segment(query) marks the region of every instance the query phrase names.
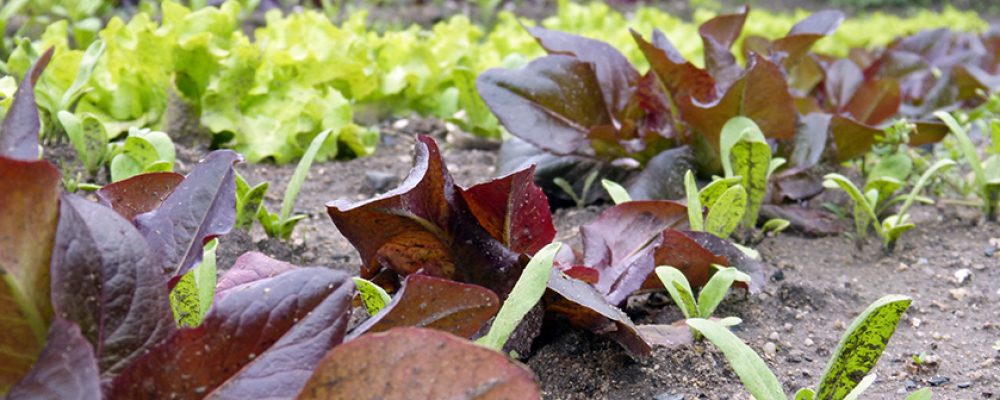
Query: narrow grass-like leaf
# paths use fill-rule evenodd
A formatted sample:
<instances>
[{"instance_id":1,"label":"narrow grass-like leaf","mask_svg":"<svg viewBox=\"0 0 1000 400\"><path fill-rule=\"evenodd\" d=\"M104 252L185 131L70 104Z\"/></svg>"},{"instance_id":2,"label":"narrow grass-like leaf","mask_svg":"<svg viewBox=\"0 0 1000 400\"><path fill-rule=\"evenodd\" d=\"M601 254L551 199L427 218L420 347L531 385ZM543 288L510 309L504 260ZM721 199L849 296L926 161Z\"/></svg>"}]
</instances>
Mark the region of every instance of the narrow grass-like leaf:
<instances>
[{"instance_id":1,"label":"narrow grass-like leaf","mask_svg":"<svg viewBox=\"0 0 1000 400\"><path fill-rule=\"evenodd\" d=\"M861 395L873 384L877 377L878 376L873 373L864 377L853 390L844 397L843 400L857 400L861 399Z\"/></svg>"},{"instance_id":2,"label":"narrow grass-like leaf","mask_svg":"<svg viewBox=\"0 0 1000 400\"><path fill-rule=\"evenodd\" d=\"M704 231L704 225L703 212L698 189L692 171L688 170L685 175L685 190L687 202L687 209L690 228L694 231Z\"/></svg>"},{"instance_id":3,"label":"narrow grass-like leaf","mask_svg":"<svg viewBox=\"0 0 1000 400\"><path fill-rule=\"evenodd\" d=\"M501 307L488 333L476 342L500 352L524 316L538 303L545 292L551 273L554 258L563 244L559 242L554 242L544 247L535 254L525 268L510 294Z\"/></svg>"},{"instance_id":4,"label":"narrow grass-like leaf","mask_svg":"<svg viewBox=\"0 0 1000 400\"><path fill-rule=\"evenodd\" d=\"M659 266L655 271L657 276L661 281L675 303L681 310L686 318L693 318L699 316L699 311L690 286L683 273L679 270L670 266Z\"/></svg>"},{"instance_id":5,"label":"narrow grass-like leaf","mask_svg":"<svg viewBox=\"0 0 1000 400\"><path fill-rule=\"evenodd\" d=\"M739 281L749 284L751 280L750 276L734 268L715 265L717 269L708 282L702 289L698 298L698 315L702 318L709 318L725 296L734 282Z\"/></svg>"},{"instance_id":6,"label":"narrow grass-like leaf","mask_svg":"<svg viewBox=\"0 0 1000 400\"><path fill-rule=\"evenodd\" d=\"M721 350L732 368L736 373L747 390L758 400L782 400L786 399L784 392L780 383L764 362L753 350L721 324L705 319L688 319L687 324L699 332Z\"/></svg>"},{"instance_id":7,"label":"narrow grass-like leaf","mask_svg":"<svg viewBox=\"0 0 1000 400\"><path fill-rule=\"evenodd\" d=\"M923 189L929 182L932 177L937 173L948 169L956 164L953 160L947 159L941 159L930 166L920 177L907 197L899 211L899 215L905 215L915 199Z\"/></svg>"},{"instance_id":8,"label":"narrow grass-like leaf","mask_svg":"<svg viewBox=\"0 0 1000 400\"><path fill-rule=\"evenodd\" d=\"M285 191L280 212L281 220L288 220L291 216L296 200L302 185L317 154L331 132L331 130L325 130L316 136L312 141L297 165Z\"/></svg>"},{"instance_id":9,"label":"narrow grass-like leaf","mask_svg":"<svg viewBox=\"0 0 1000 400\"><path fill-rule=\"evenodd\" d=\"M908 395L905 399L908 400L931 400L933 397L933 393L930 388L925 387L914 392Z\"/></svg>"},{"instance_id":10,"label":"narrow grass-like leaf","mask_svg":"<svg viewBox=\"0 0 1000 400\"><path fill-rule=\"evenodd\" d=\"M909 297L898 295L887 295L873 303L853 321L843 336L826 367L817 390L817 399L824 400L842 399L857 386L877 363L903 315L912 301Z\"/></svg>"},{"instance_id":11,"label":"narrow grass-like leaf","mask_svg":"<svg viewBox=\"0 0 1000 400\"><path fill-rule=\"evenodd\" d=\"M615 204L621 204L632 200L626 189L619 184L613 181L605 179L602 179L601 182L604 188L608 193L612 199Z\"/></svg>"}]
</instances>

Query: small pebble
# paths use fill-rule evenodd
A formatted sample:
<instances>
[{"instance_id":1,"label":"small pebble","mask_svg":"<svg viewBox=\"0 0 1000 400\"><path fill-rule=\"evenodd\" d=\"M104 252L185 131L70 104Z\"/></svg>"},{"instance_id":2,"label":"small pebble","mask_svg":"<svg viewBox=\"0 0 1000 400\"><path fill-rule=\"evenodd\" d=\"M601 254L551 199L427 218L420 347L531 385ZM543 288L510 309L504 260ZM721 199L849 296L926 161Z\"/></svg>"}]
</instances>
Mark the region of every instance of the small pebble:
<instances>
[{"instance_id":1,"label":"small pebble","mask_svg":"<svg viewBox=\"0 0 1000 400\"><path fill-rule=\"evenodd\" d=\"M962 285L971 277L972 273L968 268L963 268L958 270L954 274L954 278L953 282L957 285Z\"/></svg>"},{"instance_id":2,"label":"small pebble","mask_svg":"<svg viewBox=\"0 0 1000 400\"><path fill-rule=\"evenodd\" d=\"M934 387L939 387L944 385L950 382L950 378L943 376L935 376L928 380L929 384Z\"/></svg>"},{"instance_id":3,"label":"small pebble","mask_svg":"<svg viewBox=\"0 0 1000 400\"><path fill-rule=\"evenodd\" d=\"M916 328L920 326L922 322L919 318L910 318L909 323L915 328Z\"/></svg>"},{"instance_id":4,"label":"small pebble","mask_svg":"<svg viewBox=\"0 0 1000 400\"><path fill-rule=\"evenodd\" d=\"M904 388L907 390L912 390L917 388L917 384L912 379L908 379L904 381Z\"/></svg>"},{"instance_id":5,"label":"small pebble","mask_svg":"<svg viewBox=\"0 0 1000 400\"><path fill-rule=\"evenodd\" d=\"M776 345L772 342L769 342L764 345L763 350L765 354L769 357L773 357L776 355L777 349Z\"/></svg>"},{"instance_id":6,"label":"small pebble","mask_svg":"<svg viewBox=\"0 0 1000 400\"><path fill-rule=\"evenodd\" d=\"M779 269L774 272L771 276L771 280L777 282L782 281L786 278L785 277L784 271Z\"/></svg>"},{"instance_id":7,"label":"small pebble","mask_svg":"<svg viewBox=\"0 0 1000 400\"><path fill-rule=\"evenodd\" d=\"M958 288L954 289L950 289L949 292L952 295L950 296L956 300L961 301L962 301L967 297L969 293L968 289L964 288Z\"/></svg>"},{"instance_id":8,"label":"small pebble","mask_svg":"<svg viewBox=\"0 0 1000 400\"><path fill-rule=\"evenodd\" d=\"M780 340L780 334L779 336L778 332L771 332L769 336L769 339L776 342Z\"/></svg>"},{"instance_id":9,"label":"small pebble","mask_svg":"<svg viewBox=\"0 0 1000 400\"><path fill-rule=\"evenodd\" d=\"M803 341L803 345L810 347L814 345L814 341L812 339L808 338L807 338Z\"/></svg>"},{"instance_id":10,"label":"small pebble","mask_svg":"<svg viewBox=\"0 0 1000 400\"><path fill-rule=\"evenodd\" d=\"M659 394L655 396L654 397L655 400L683 400L685 395L676 393L669 392L665 392Z\"/></svg>"},{"instance_id":11,"label":"small pebble","mask_svg":"<svg viewBox=\"0 0 1000 400\"><path fill-rule=\"evenodd\" d=\"M984 256L988 258L993 258L996 252L996 248L993 246L989 246L985 248L984 252Z\"/></svg>"},{"instance_id":12,"label":"small pebble","mask_svg":"<svg viewBox=\"0 0 1000 400\"><path fill-rule=\"evenodd\" d=\"M786 332L791 332L793 328L793 325L789 323L785 323L783 327Z\"/></svg>"},{"instance_id":13,"label":"small pebble","mask_svg":"<svg viewBox=\"0 0 1000 400\"><path fill-rule=\"evenodd\" d=\"M957 387L963 389L964 389L968 388L972 386L972 382L970 381L965 381L957 384Z\"/></svg>"}]
</instances>

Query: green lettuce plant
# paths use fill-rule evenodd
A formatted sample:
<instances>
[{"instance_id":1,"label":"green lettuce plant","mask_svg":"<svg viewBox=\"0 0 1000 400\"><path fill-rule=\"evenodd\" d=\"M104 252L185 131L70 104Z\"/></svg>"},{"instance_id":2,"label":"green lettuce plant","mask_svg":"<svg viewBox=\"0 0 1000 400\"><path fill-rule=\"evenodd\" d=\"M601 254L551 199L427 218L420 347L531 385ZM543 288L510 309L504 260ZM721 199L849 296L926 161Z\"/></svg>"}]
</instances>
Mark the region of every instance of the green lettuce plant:
<instances>
[{"instance_id":1,"label":"green lettuce plant","mask_svg":"<svg viewBox=\"0 0 1000 400\"><path fill-rule=\"evenodd\" d=\"M176 160L176 154L173 142L166 133L148 129L130 128L128 135L122 143L112 144L110 170L112 182L116 182L146 172L157 172L172 171Z\"/></svg>"},{"instance_id":2,"label":"green lettuce plant","mask_svg":"<svg viewBox=\"0 0 1000 400\"><path fill-rule=\"evenodd\" d=\"M681 310L686 319L695 318L701 318L706 319L710 318L729 290L733 283L738 282L749 283L752 277L734 268L712 264L716 270L710 279L700 291L696 300L689 282L681 271L671 266L660 266L655 269L655 273L667 290L674 302ZM727 326L735 325L740 322L738 318L725 318L719 322ZM697 331L691 330L695 338L701 338Z\"/></svg>"},{"instance_id":3,"label":"green lettuce plant","mask_svg":"<svg viewBox=\"0 0 1000 400\"><path fill-rule=\"evenodd\" d=\"M992 140L992 146L988 146L988 156L984 161L979 155L974 145L963 127L956 119L946 112L938 111L934 115L945 123L956 137L960 150L972 169L974 186L976 192L982 201L983 212L987 219L996 221L998 216L998 207L1000 207L1000 121L996 120L991 121L988 129Z\"/></svg>"},{"instance_id":4,"label":"green lettuce plant","mask_svg":"<svg viewBox=\"0 0 1000 400\"><path fill-rule=\"evenodd\" d=\"M252 186L237 172L235 173L236 195L236 210L237 214L234 226L238 228L249 229L252 225L263 206L263 200L269 186L269 182L262 182Z\"/></svg>"},{"instance_id":5,"label":"green lettuce plant","mask_svg":"<svg viewBox=\"0 0 1000 400\"><path fill-rule=\"evenodd\" d=\"M882 240L884 250L891 252L894 248L897 241L903 233L915 227L909 220L909 207L918 199L921 192L935 174L949 168L956 164L953 160L944 159L936 162L927 169L920 177L910 192L901 198L903 204L897 213L881 220L877 211L880 204L880 193L879 186L873 187L863 192L847 178L840 174L832 173L825 176L824 186L831 188L839 188L847 193L854 203L854 215L859 217L862 221L870 221L871 225ZM858 225L857 238L860 247L868 228L863 225Z\"/></svg>"},{"instance_id":6,"label":"green lettuce plant","mask_svg":"<svg viewBox=\"0 0 1000 400\"><path fill-rule=\"evenodd\" d=\"M844 334L821 376L816 388L802 388L794 395L794 400L856 400L875 381L875 375L868 373L877 363L903 315L912 302L910 298L898 295L888 295L873 303L853 321ZM693 318L686 321L689 326L700 333L721 350L749 393L759 400L772 400L787 399L781 384L762 359L749 347L723 325L707 319ZM929 393L917 391L907 399L929 399Z\"/></svg>"}]
</instances>

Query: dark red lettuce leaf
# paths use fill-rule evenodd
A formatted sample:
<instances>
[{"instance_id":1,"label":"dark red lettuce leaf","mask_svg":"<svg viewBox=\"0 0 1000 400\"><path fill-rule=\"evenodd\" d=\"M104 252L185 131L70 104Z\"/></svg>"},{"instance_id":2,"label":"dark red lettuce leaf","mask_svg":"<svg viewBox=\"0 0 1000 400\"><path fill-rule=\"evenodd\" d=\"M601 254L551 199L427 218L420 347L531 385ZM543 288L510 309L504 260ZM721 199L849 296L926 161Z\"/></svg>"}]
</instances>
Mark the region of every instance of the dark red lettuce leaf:
<instances>
[{"instance_id":1,"label":"dark red lettuce leaf","mask_svg":"<svg viewBox=\"0 0 1000 400\"><path fill-rule=\"evenodd\" d=\"M829 131L834 143L838 160L842 162L861 156L869 152L876 141L876 137L882 133L882 130L870 126L857 121L852 118L837 115L833 115L829 124Z\"/></svg>"},{"instance_id":2,"label":"dark red lettuce leaf","mask_svg":"<svg viewBox=\"0 0 1000 400\"><path fill-rule=\"evenodd\" d=\"M607 336L617 342L634 357L648 356L651 352L651 347L643 338L629 317L621 310L615 306L608 303L604 296L588 283L569 277L554 268L548 283L549 292L545 297L547 311L563 316L573 325L595 333Z\"/></svg>"},{"instance_id":3,"label":"dark red lettuce leaf","mask_svg":"<svg viewBox=\"0 0 1000 400\"><path fill-rule=\"evenodd\" d=\"M357 203L342 199L327 203L328 213L339 230L359 252L363 263L361 274L363 278L373 278L386 268L403 277L416 272L488 287L503 300L516 281L526 261L482 228L454 184L435 142L427 136L420 136L417 143L414 166L409 175L399 187L376 198Z\"/></svg>"},{"instance_id":4,"label":"dark red lettuce leaf","mask_svg":"<svg viewBox=\"0 0 1000 400\"><path fill-rule=\"evenodd\" d=\"M32 364L43 348L47 323L51 319L52 311L50 296L50 274L49 265L58 221L60 177L58 170L47 161L23 161L0 156L0 276L5 277L0 282L0 333L0 392L4 391L30 369Z\"/></svg>"},{"instance_id":5,"label":"dark red lettuce leaf","mask_svg":"<svg viewBox=\"0 0 1000 400\"><path fill-rule=\"evenodd\" d=\"M34 86L51 59L54 50L51 46L46 52L41 55L27 72L14 95L13 100L0 127L0 156L21 160L37 160L39 156L39 136L41 125L37 105L35 101Z\"/></svg>"},{"instance_id":6,"label":"dark red lettuce leaf","mask_svg":"<svg viewBox=\"0 0 1000 400\"><path fill-rule=\"evenodd\" d=\"M532 373L524 367L509 361L504 355L443 332L418 328L398 328L387 332L367 335L337 347L325 356L297 398L302 399L365 399L376 398L386 400L431 399L477 399L488 400L511 399L538 400L541 396Z\"/></svg>"},{"instance_id":7,"label":"dark red lettuce leaf","mask_svg":"<svg viewBox=\"0 0 1000 400\"><path fill-rule=\"evenodd\" d=\"M553 240L556 232L549 209L548 199L540 188L534 184L534 166L499 178L464 189L459 190L471 212L481 226L494 238L500 241L514 252L528 254L533 254Z\"/></svg>"},{"instance_id":8,"label":"dark red lettuce leaf","mask_svg":"<svg viewBox=\"0 0 1000 400\"><path fill-rule=\"evenodd\" d=\"M274 259L256 251L250 251L238 257L233 266L229 269L220 277L215 289L216 291L215 297L218 298L226 293L231 289L252 282L273 277L283 273L298 268L290 263Z\"/></svg>"},{"instance_id":9,"label":"dark red lettuce leaf","mask_svg":"<svg viewBox=\"0 0 1000 400\"><path fill-rule=\"evenodd\" d=\"M124 180L108 184L97 191L96 195L101 203L112 208L126 219L130 221L136 216L156 209L173 191L184 179L184 176L173 172L155 172L137 175Z\"/></svg>"},{"instance_id":10,"label":"dark red lettuce leaf","mask_svg":"<svg viewBox=\"0 0 1000 400\"><path fill-rule=\"evenodd\" d=\"M465 338L472 338L497 312L500 306L499 298L490 290L482 287L424 275L412 274L405 279L401 289L384 309L353 330L347 340L366 334L385 331L398 327L408 326L440 330Z\"/></svg>"},{"instance_id":11,"label":"dark red lettuce leaf","mask_svg":"<svg viewBox=\"0 0 1000 400\"><path fill-rule=\"evenodd\" d=\"M476 83L478 90L485 103L508 131L524 140L549 152L564 155L585 151L588 133L597 126L613 126L613 117L604 101L602 86L591 63L567 55L552 55L539 58L516 70L490 69L478 76Z\"/></svg>"},{"instance_id":12,"label":"dark red lettuce leaf","mask_svg":"<svg viewBox=\"0 0 1000 400\"><path fill-rule=\"evenodd\" d=\"M657 76L673 97L690 96L702 103L714 101L718 96L715 79L707 71L697 67L683 58L662 32L658 30L653 31L652 43L648 42L637 32L633 30L632 35L649 63L651 69Z\"/></svg>"},{"instance_id":13,"label":"dark red lettuce leaf","mask_svg":"<svg viewBox=\"0 0 1000 400\"><path fill-rule=\"evenodd\" d=\"M661 244L663 231L669 228L687 225L687 209L684 205L668 201L633 201L620 204L607 209L594 221L580 228L583 245L583 255L582 264L595 269L599 272L599 279L595 287L607 300L610 304L619 305L630 295L639 288L656 266L654 256L655 249Z\"/></svg>"},{"instance_id":14,"label":"dark red lettuce leaf","mask_svg":"<svg viewBox=\"0 0 1000 400\"><path fill-rule=\"evenodd\" d=\"M235 184L233 166L243 158L231 150L218 150L211 153L189 173L181 183L155 210L136 216L134 222L158 258L162 271L172 275L170 287L176 284L180 277L201 260L203 245L215 237L228 233L235 222Z\"/></svg>"},{"instance_id":15,"label":"dark red lettuce leaf","mask_svg":"<svg viewBox=\"0 0 1000 400\"><path fill-rule=\"evenodd\" d=\"M654 257L656 266L666 265L674 267L683 273L692 287L703 287L714 272L712 264L726 266L730 265L728 258L723 255L717 255L684 232L673 229L668 229L663 232L661 244L655 250ZM658 289L662 287L662 283L654 274L650 274L647 280L659 284L647 285Z\"/></svg>"},{"instance_id":16,"label":"dark red lettuce leaf","mask_svg":"<svg viewBox=\"0 0 1000 400\"><path fill-rule=\"evenodd\" d=\"M175 327L169 305L167 284L168 278L155 262L150 249L143 237L131 223L106 206L91 202L76 195L63 195L61 203L57 235L51 261L52 279L52 299L56 314L79 325L82 333L94 346L96 358L105 377L112 377L134 359L171 334Z\"/></svg>"},{"instance_id":17,"label":"dark red lettuce leaf","mask_svg":"<svg viewBox=\"0 0 1000 400\"><path fill-rule=\"evenodd\" d=\"M111 384L107 394L108 399L167 398L290 398L298 393L324 354L342 341L347 326L354 285L346 274L325 268L314 267L294 269L271 278L255 281L230 290L214 304L199 327L181 329L128 366Z\"/></svg>"},{"instance_id":18,"label":"dark red lettuce leaf","mask_svg":"<svg viewBox=\"0 0 1000 400\"><path fill-rule=\"evenodd\" d=\"M29 372L7 392L5 399L12 400L66 399L95 400L101 399L100 381L97 364L91 345L81 334L79 327L68 321L56 318L50 326L46 341L46 345L38 360Z\"/></svg>"},{"instance_id":19,"label":"dark red lettuce leaf","mask_svg":"<svg viewBox=\"0 0 1000 400\"><path fill-rule=\"evenodd\" d=\"M717 16L703 23L699 28L699 34L702 39L706 70L713 76L717 84L724 88L728 87L739 78L743 71L736 61L735 57L732 53L731 47L740 36L750 8L744 6L741 10L736 13Z\"/></svg>"},{"instance_id":20,"label":"dark red lettuce leaf","mask_svg":"<svg viewBox=\"0 0 1000 400\"><path fill-rule=\"evenodd\" d=\"M688 96L682 96L677 101L683 120L689 124L703 135L714 150L718 152L721 129L728 120L736 116L744 116L753 120L760 128L766 137L778 139L793 139L796 129L796 109L783 74L778 66L758 55L754 55L749 61L749 65L745 73L726 88L723 96L710 103L698 102Z\"/></svg>"},{"instance_id":21,"label":"dark red lettuce leaf","mask_svg":"<svg viewBox=\"0 0 1000 400\"><path fill-rule=\"evenodd\" d=\"M530 27L528 31L549 54L561 54L573 56L577 59L591 64L596 75L596 79L600 83L604 102L610 115L616 116L618 111L624 109L630 100L632 93L640 78L640 74L622 53L608 43L562 32L549 30L539 27Z\"/></svg>"}]
</instances>

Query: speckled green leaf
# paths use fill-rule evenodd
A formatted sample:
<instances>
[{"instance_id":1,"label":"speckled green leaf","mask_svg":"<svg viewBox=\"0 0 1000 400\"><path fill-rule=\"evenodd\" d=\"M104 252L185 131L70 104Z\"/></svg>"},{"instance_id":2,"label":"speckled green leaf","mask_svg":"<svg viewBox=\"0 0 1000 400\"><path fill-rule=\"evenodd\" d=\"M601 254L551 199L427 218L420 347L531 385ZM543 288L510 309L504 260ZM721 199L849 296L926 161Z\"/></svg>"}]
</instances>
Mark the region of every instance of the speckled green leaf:
<instances>
[{"instance_id":1,"label":"speckled green leaf","mask_svg":"<svg viewBox=\"0 0 1000 400\"><path fill-rule=\"evenodd\" d=\"M823 400L841 400L857 386L877 363L902 316L912 302L909 297L898 295L888 295L871 304L864 312L855 319L843 336L825 370L818 388L816 399Z\"/></svg>"},{"instance_id":2,"label":"speckled green leaf","mask_svg":"<svg viewBox=\"0 0 1000 400\"><path fill-rule=\"evenodd\" d=\"M730 155L733 168L733 174L742 176L742 183L747 193L747 200L746 211L743 215L743 226L750 228L755 226L759 211L767 191L767 182L771 159L771 150L759 129L746 131L741 139L737 141L730 151Z\"/></svg>"},{"instance_id":3,"label":"speckled green leaf","mask_svg":"<svg viewBox=\"0 0 1000 400\"><path fill-rule=\"evenodd\" d=\"M721 195L729 188L733 185L742 181L742 177L738 176L733 176L735 177L717 179L702 188L699 194L699 199L703 207L711 208Z\"/></svg>"},{"instance_id":4,"label":"speckled green leaf","mask_svg":"<svg viewBox=\"0 0 1000 400\"><path fill-rule=\"evenodd\" d=\"M353 280L359 295L369 315L373 316L379 313L387 304L391 302L391 298L384 289L370 281L354 276Z\"/></svg>"},{"instance_id":5,"label":"speckled green leaf","mask_svg":"<svg viewBox=\"0 0 1000 400\"><path fill-rule=\"evenodd\" d=\"M718 199L709 210L708 214L705 221L705 231L722 238L726 238L737 228L745 214L747 202L747 193L741 185L736 185L726 190Z\"/></svg>"},{"instance_id":6,"label":"speckled green leaf","mask_svg":"<svg viewBox=\"0 0 1000 400\"><path fill-rule=\"evenodd\" d=\"M216 280L216 248L218 244L218 239L214 239L205 245L202 261L186 273L182 277L170 294L170 302L175 320L180 327L196 327L200 325L212 303L215 294Z\"/></svg>"}]
</instances>

